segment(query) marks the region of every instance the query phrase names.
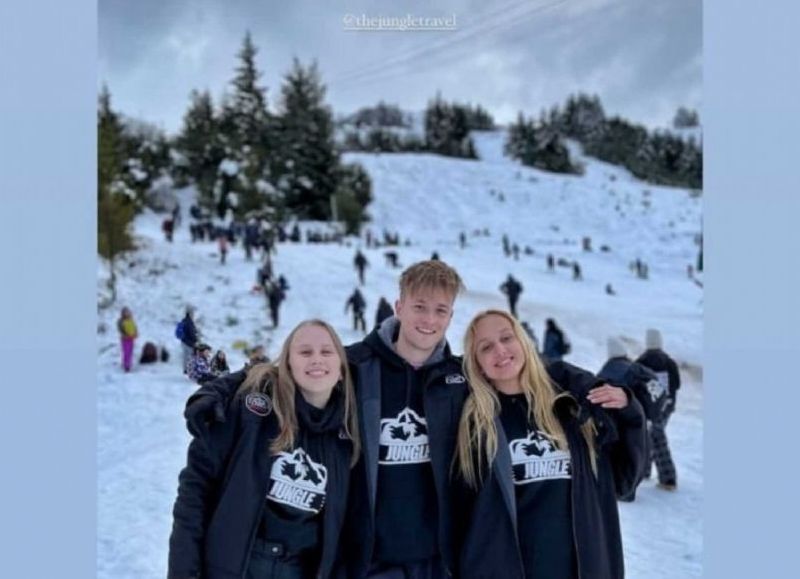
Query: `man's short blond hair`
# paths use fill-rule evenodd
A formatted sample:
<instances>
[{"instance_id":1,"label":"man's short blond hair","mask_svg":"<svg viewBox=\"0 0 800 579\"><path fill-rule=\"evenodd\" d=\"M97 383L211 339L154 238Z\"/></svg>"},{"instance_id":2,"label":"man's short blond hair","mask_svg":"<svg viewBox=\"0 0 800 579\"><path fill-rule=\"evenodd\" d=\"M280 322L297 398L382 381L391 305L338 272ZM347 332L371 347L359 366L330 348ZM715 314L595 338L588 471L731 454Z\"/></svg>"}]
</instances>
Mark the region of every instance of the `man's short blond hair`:
<instances>
[{"instance_id":1,"label":"man's short blond hair","mask_svg":"<svg viewBox=\"0 0 800 579\"><path fill-rule=\"evenodd\" d=\"M400 278L400 297L402 298L410 294L415 294L421 291L441 290L454 298L461 292L465 291L465 287L458 273L450 266L439 260L427 260L412 265L403 272Z\"/></svg>"}]
</instances>

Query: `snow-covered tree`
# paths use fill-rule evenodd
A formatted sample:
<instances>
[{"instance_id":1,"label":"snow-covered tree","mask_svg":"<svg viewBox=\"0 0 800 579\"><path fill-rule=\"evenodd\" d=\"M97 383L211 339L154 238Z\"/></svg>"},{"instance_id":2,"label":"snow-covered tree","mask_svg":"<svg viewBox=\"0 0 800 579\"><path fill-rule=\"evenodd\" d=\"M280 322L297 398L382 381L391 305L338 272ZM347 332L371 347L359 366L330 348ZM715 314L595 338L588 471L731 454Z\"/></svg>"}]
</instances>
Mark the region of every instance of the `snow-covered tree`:
<instances>
[{"instance_id":1,"label":"snow-covered tree","mask_svg":"<svg viewBox=\"0 0 800 579\"><path fill-rule=\"evenodd\" d=\"M287 210L302 218L317 219L327 219L331 217L331 198L337 188L339 158L334 141L333 117L330 107L324 102L325 92L316 63L305 67L295 58L292 68L285 77L281 88L280 107L275 124L276 147L275 152L276 172L280 175L278 187Z\"/></svg>"},{"instance_id":2,"label":"snow-covered tree","mask_svg":"<svg viewBox=\"0 0 800 579\"><path fill-rule=\"evenodd\" d=\"M574 138L584 143L599 137L603 131L605 116L601 102L597 95L591 96L581 93L576 96L571 95L568 99L563 112L560 129L566 136Z\"/></svg>"},{"instance_id":3,"label":"snow-covered tree","mask_svg":"<svg viewBox=\"0 0 800 579\"><path fill-rule=\"evenodd\" d=\"M505 154L520 161L525 165L534 167L551 172L576 174L581 172L581 168L571 162L568 150L562 141L559 132L541 121L538 125L531 119L526 119L524 114L520 112L515 123L509 127L508 136L504 149Z\"/></svg>"},{"instance_id":4,"label":"snow-covered tree","mask_svg":"<svg viewBox=\"0 0 800 579\"><path fill-rule=\"evenodd\" d=\"M125 161L126 151L122 124L117 113L111 109L111 94L105 85L99 95L98 108L98 196L97 200L98 238L98 253L109 262L110 272L109 288L111 292L111 304L116 300L116 278L115 261L123 253L133 248L133 243L129 228L136 211L135 192L127 185L125 177L126 170Z\"/></svg>"},{"instance_id":5,"label":"snow-covered tree","mask_svg":"<svg viewBox=\"0 0 800 579\"><path fill-rule=\"evenodd\" d=\"M469 117L465 107L458 105L452 105L442 100L441 95L437 94L435 98L429 102L425 112L425 149L431 152L448 156L472 158L477 158L472 140L469 136Z\"/></svg>"},{"instance_id":6,"label":"snow-covered tree","mask_svg":"<svg viewBox=\"0 0 800 579\"><path fill-rule=\"evenodd\" d=\"M220 175L220 165L225 158L225 148L221 138L218 117L214 110L212 98L208 91L199 92L195 90L190 94L190 104L184 116L182 129L176 140L176 150L181 154L182 162L178 170L196 184L202 203L210 208L218 203L219 199L214 199L214 191Z\"/></svg>"},{"instance_id":7,"label":"snow-covered tree","mask_svg":"<svg viewBox=\"0 0 800 579\"><path fill-rule=\"evenodd\" d=\"M236 191L239 201L237 209L240 213L262 209L266 205L276 204L273 186L276 177L270 173L269 157L274 153L272 118L267 109L266 90L258 84L261 73L256 67L255 58L258 51L248 31L237 55L240 61L232 82L232 92L223 97L219 122L220 139L225 151L225 159L235 163L238 171L234 179L224 180L220 177L215 184L215 199L224 201L232 191Z\"/></svg>"},{"instance_id":8,"label":"snow-covered tree","mask_svg":"<svg viewBox=\"0 0 800 579\"><path fill-rule=\"evenodd\" d=\"M338 185L335 198L339 220L345 223L346 234L358 234L362 224L369 219L364 208L372 201L371 181L366 171L358 164L342 165L338 170L339 174Z\"/></svg>"}]
</instances>

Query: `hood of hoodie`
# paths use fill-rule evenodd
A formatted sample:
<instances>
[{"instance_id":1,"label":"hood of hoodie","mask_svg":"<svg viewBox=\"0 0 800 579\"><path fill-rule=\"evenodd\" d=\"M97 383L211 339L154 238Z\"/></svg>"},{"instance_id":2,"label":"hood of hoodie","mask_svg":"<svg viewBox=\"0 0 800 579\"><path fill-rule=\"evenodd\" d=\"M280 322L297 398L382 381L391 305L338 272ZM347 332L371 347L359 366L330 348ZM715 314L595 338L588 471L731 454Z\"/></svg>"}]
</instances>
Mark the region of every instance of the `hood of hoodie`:
<instances>
[{"instance_id":1,"label":"hood of hoodie","mask_svg":"<svg viewBox=\"0 0 800 579\"><path fill-rule=\"evenodd\" d=\"M344 397L341 390L341 383L338 383L332 392L327 404L324 408L316 408L307 402L297 387L295 394L295 410L300 424L306 431L317 434L337 430L343 425L344 413Z\"/></svg>"},{"instance_id":2,"label":"hood of hoodie","mask_svg":"<svg viewBox=\"0 0 800 579\"><path fill-rule=\"evenodd\" d=\"M397 366L402 367L407 363L397 352L394 345L398 337L400 328L400 322L394 315L385 319L378 328L374 330L364 339L364 343L374 350L379 356L387 362ZM428 358L420 367L421 368L432 366L444 360L450 355L449 347L445 338L443 338Z\"/></svg>"}]
</instances>

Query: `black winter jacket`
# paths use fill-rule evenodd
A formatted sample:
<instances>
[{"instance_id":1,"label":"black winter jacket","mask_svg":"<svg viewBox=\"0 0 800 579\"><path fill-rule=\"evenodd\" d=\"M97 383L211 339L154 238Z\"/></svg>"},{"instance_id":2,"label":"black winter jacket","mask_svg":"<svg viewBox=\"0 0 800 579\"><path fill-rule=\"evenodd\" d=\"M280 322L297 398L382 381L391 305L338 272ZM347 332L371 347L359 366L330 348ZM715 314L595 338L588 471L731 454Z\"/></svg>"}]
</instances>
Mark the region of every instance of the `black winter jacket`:
<instances>
[{"instance_id":1,"label":"black winter jacket","mask_svg":"<svg viewBox=\"0 0 800 579\"><path fill-rule=\"evenodd\" d=\"M626 387L630 389L642 406L647 419L659 424L663 419L664 406L667 400L667 390L663 388L656 374L641 364L632 361L624 356L616 356L607 361L598 373L598 377L613 385Z\"/></svg>"},{"instance_id":2,"label":"black winter jacket","mask_svg":"<svg viewBox=\"0 0 800 579\"><path fill-rule=\"evenodd\" d=\"M198 334L196 326L192 318L187 314L184 318L183 322L184 324L182 343L191 348L194 348L198 341Z\"/></svg>"},{"instance_id":3,"label":"black winter jacket","mask_svg":"<svg viewBox=\"0 0 800 579\"><path fill-rule=\"evenodd\" d=\"M589 403L585 398L586 392L601 382L593 375L561 361L548 365L548 373L560 387L571 392L575 398L561 398L557 404L556 413L565 431L571 454L572 473L571 486L573 530L578 566L578 579L620 579L624 577L623 556L616 498L626 494L636 486L645 456L645 422L641 406L627 389L629 404L624 410L606 411ZM498 436L498 452L483 483L476 492L461 488L460 499L464 502L459 509L462 517L458 538L461 552L458 577L462 579L524 579L525 575L518 539L515 491L512 476L512 463L504 430L498 416L495 420ZM598 428L597 447L597 477L593 474L589 452L580 429L581 421L593 417Z\"/></svg>"},{"instance_id":4,"label":"black winter jacket","mask_svg":"<svg viewBox=\"0 0 800 579\"><path fill-rule=\"evenodd\" d=\"M343 549L343 560L338 576L350 579L364 578L371 563L375 544L376 502L381 411L381 367L385 363L374 346L379 330L374 330L364 341L348 346L347 353L356 387L363 454L352 475ZM461 367L461 358L453 355L445 343L441 361L423 367L423 402L428 428L431 462L437 499L439 547L443 563L451 571L456 563L453 542L453 523L451 483L450 475L460 417L468 389Z\"/></svg>"},{"instance_id":5,"label":"black winter jacket","mask_svg":"<svg viewBox=\"0 0 800 579\"><path fill-rule=\"evenodd\" d=\"M676 396L677 391L681 386L679 369L675 361L661 349L648 349L635 361L648 368L657 374L666 373L668 378L669 397L674 401Z\"/></svg>"},{"instance_id":6,"label":"black winter jacket","mask_svg":"<svg viewBox=\"0 0 800 579\"><path fill-rule=\"evenodd\" d=\"M218 420L206 424L199 419L189 424L194 437L189 447L187 465L180 474L178 494L173 512L174 519L169 552L169 579L241 579L246 572L252 547L263 514L274 457L268 451L269 444L278 434L278 424L274 412L270 411L264 416L264 406L254 405L246 396L234 395L226 405L223 423ZM333 438L329 446L336 449L334 464L326 464L328 475L325 504L322 514L322 545L317 578L329 577L336 556L348 490L352 444L341 429L324 435ZM217 400L236 391L247 375L241 371L203 386L194 397Z\"/></svg>"}]
</instances>

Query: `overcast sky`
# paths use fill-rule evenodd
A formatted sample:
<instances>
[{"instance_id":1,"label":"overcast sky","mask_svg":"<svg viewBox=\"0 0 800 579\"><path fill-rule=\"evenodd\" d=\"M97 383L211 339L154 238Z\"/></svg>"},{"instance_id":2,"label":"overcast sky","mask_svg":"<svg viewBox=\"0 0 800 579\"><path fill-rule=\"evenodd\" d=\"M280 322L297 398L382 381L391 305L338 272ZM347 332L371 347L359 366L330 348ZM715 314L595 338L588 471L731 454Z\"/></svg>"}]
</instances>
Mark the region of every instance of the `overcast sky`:
<instances>
[{"instance_id":1,"label":"overcast sky","mask_svg":"<svg viewBox=\"0 0 800 579\"><path fill-rule=\"evenodd\" d=\"M249 29L259 51L256 57L271 110L275 110L281 80L296 55L305 64L316 58L327 90L327 101L338 115L383 100L409 110L422 110L438 89L446 99L481 104L501 122L512 120L520 110L536 116L542 108L562 103L569 93L581 91L599 94L606 111L652 127L668 125L678 105L702 109L702 3L698 0L501 0L426 0L99 0L99 82L108 84L115 110L155 123L170 132L179 129L192 89L209 89L216 103L233 76L245 31ZM410 16L448 18L449 31L345 31L345 18Z\"/></svg>"}]
</instances>

